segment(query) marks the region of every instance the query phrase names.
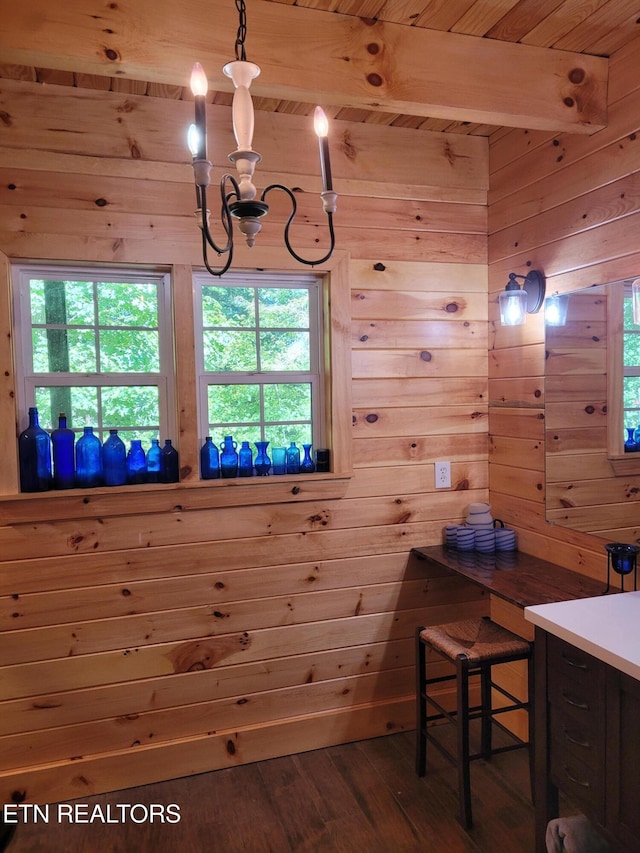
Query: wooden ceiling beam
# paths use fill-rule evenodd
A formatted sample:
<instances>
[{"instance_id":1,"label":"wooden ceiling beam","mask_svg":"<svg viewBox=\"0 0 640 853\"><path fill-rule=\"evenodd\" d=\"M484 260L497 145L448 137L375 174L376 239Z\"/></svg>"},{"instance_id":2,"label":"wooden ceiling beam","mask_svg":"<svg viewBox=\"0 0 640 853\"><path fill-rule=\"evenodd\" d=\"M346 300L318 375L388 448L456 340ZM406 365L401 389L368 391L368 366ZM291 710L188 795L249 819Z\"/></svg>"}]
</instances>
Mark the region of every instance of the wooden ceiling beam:
<instances>
[{"instance_id":1,"label":"wooden ceiling beam","mask_svg":"<svg viewBox=\"0 0 640 853\"><path fill-rule=\"evenodd\" d=\"M260 0L247 0L247 58L261 65L262 73L251 89L257 96L452 120L575 133L593 133L606 125L608 60L594 56L413 27ZM238 19L232 0L132 0L128 3L107 3L100 0L67 0L63 3L31 0L7 7L0 21L0 55L4 62L187 87L193 62L198 59L208 73L211 89L226 90L232 85L220 69L233 58Z\"/></svg>"}]
</instances>

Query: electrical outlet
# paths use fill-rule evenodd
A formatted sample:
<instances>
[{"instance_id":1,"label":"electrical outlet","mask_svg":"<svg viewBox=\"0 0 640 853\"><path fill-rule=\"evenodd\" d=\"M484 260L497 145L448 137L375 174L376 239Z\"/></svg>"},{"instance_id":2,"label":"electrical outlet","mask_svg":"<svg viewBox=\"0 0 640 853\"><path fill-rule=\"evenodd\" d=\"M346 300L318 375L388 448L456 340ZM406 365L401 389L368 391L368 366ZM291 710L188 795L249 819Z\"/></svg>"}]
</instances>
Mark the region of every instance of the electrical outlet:
<instances>
[{"instance_id":1,"label":"electrical outlet","mask_svg":"<svg viewBox=\"0 0 640 853\"><path fill-rule=\"evenodd\" d=\"M446 488L451 488L451 469L449 461L437 461L434 463L435 471L435 489Z\"/></svg>"}]
</instances>

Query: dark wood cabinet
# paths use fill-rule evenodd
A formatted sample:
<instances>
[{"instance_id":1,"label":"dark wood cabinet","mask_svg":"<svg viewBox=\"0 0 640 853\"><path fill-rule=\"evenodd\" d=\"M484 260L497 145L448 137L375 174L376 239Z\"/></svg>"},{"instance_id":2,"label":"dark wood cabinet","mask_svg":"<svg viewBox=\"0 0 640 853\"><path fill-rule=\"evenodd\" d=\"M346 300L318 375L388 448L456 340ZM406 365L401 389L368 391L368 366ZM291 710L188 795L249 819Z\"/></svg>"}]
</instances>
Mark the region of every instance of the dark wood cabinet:
<instances>
[{"instance_id":1,"label":"dark wood cabinet","mask_svg":"<svg viewBox=\"0 0 640 853\"><path fill-rule=\"evenodd\" d=\"M621 849L635 853L640 850L640 682L625 674L607 667L607 695L606 814L606 826L622 844Z\"/></svg>"},{"instance_id":2,"label":"dark wood cabinet","mask_svg":"<svg viewBox=\"0 0 640 853\"><path fill-rule=\"evenodd\" d=\"M571 800L602 822L604 818L605 779L602 770L604 766L606 748L604 736L605 688L605 666L601 662L551 635L547 645L547 659L550 772L551 781L570 796Z\"/></svg>"},{"instance_id":3,"label":"dark wood cabinet","mask_svg":"<svg viewBox=\"0 0 640 853\"><path fill-rule=\"evenodd\" d=\"M567 642L536 627L536 779L537 853L545 852L544 837L547 821L558 815L558 791L562 791L573 805L588 816L600 829L615 850L621 853L640 853L640 809L638 799L640 781L640 683Z\"/></svg>"}]
</instances>

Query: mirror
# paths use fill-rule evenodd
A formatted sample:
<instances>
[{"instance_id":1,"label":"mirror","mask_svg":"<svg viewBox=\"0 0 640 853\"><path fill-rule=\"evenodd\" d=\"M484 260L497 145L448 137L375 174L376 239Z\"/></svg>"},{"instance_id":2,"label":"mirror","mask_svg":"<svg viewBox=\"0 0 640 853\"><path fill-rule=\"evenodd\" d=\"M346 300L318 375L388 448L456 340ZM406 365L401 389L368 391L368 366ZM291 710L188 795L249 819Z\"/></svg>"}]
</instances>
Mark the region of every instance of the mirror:
<instances>
[{"instance_id":1,"label":"mirror","mask_svg":"<svg viewBox=\"0 0 640 853\"><path fill-rule=\"evenodd\" d=\"M640 364L637 377L623 377L623 351L636 336L640 352L640 327L633 331L630 299L625 300L625 284L631 284L625 280L592 287L565 295L567 314L563 325L545 324L545 374L546 520L550 523L598 536L606 542L640 543L640 453L625 452L624 442L629 430L637 426L640 418ZM625 363L629 362L628 349Z\"/></svg>"}]
</instances>

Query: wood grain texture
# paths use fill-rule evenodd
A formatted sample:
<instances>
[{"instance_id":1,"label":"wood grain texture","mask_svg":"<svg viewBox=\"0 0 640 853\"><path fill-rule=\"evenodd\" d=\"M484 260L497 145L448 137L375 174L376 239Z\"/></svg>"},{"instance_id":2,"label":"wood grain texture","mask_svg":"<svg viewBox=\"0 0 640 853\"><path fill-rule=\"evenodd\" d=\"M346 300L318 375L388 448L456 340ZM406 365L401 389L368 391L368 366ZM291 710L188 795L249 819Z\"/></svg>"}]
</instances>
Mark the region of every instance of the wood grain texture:
<instances>
[{"instance_id":1,"label":"wood grain texture","mask_svg":"<svg viewBox=\"0 0 640 853\"><path fill-rule=\"evenodd\" d=\"M634 511L637 476L610 478L611 466L607 458L607 372L604 300L597 290L582 297L569 326L570 346L555 345L551 334L546 339L540 314L524 327L497 334L489 368L490 424L492 451L490 470L492 508L518 529L520 546L536 555L603 580L607 572L604 544L622 533L633 538L638 535L631 517ZM638 260L629 230L640 213L636 188L639 171L636 119L629 114L628 105L638 101L638 83L630 78L637 53L627 48L615 59L609 127L583 147L575 136L513 133L500 137L490 155L492 178L489 214L490 293L502 289L506 268L520 271L525 264L546 271L548 292L567 292L593 284L637 275ZM526 398L515 405L497 408L504 374L530 378L544 389L537 412ZM606 540L585 533L591 523L593 531ZM546 475L540 461L546 457Z\"/></svg>"},{"instance_id":2,"label":"wood grain texture","mask_svg":"<svg viewBox=\"0 0 640 853\"><path fill-rule=\"evenodd\" d=\"M484 138L451 131L427 112L424 63L410 81L402 69L433 36L409 21L363 22L369 3L339 13L255 2L257 53L280 49L270 34L282 14L320 22L313 48L331 57L333 25L352 39L350 72L323 75L305 53L303 74L264 64L263 76L289 88L255 91L276 105L313 79L314 98L326 85L352 114L336 112L332 152L340 197L336 223L339 247L331 273L334 326L329 333L337 375L332 401L341 484L318 480L295 497L287 480L242 489L207 488L193 479L195 451L188 305L176 307L183 434L191 480L177 488L10 499L16 484L15 459L2 474L0 582L4 658L0 670L0 722L4 746L3 797L47 802L254 762L261 759L412 728L411 639L416 624L487 613L488 600L474 591L414 572L407 561L410 548L440 542L444 524L462 519L469 501L491 499L494 514L517 526L521 548L599 578L603 557L589 537L545 524L542 453L546 439L543 331L540 314L520 330L499 329L496 299L509 271L536 262L562 287L638 263L636 163L637 50L627 46L611 65L612 117L607 128L591 137L558 133L558 78L550 107L546 58L563 78L572 60L597 72L588 114L598 117L607 61L515 44L499 47L490 61L497 84L483 87L477 64L492 40L478 39L462 64L435 63L466 99L480 85L483 103L516 121L523 107L555 129L498 132L491 156ZM128 85L105 87L105 58L95 56L96 32L106 24L83 14L82 32L65 59L38 76L7 73L0 90L3 133L0 142L0 248L10 260L23 258L151 265L174 271L181 301L186 298L191 267L201 264L189 168L179 128L188 125L193 107L178 95L191 62L171 65L199 42L180 39L138 86L134 56L121 57ZM307 118L295 104L284 103L278 112L257 111L264 182L281 182L301 189L296 245L313 250L322 242L315 146L287 144L309 133ZM236 262L244 268L292 269L277 228L286 214L279 201L255 251L239 247ZM11 36L12 48L40 68L53 51L45 33L80 19L76 0L51 16L28 47ZM401 86L370 109L386 116L380 125L356 114L371 97L353 93L364 66ZM220 96L208 109L213 162L222 167L232 146L229 99ZM475 5L456 1L438 22L459 11L459 46L480 26L501 28ZM114 6L106 14L118 22L111 37L119 51L126 27L143 33L151 55L160 48L149 34L162 18L155 6L150 30ZM16 413L7 366L0 438L7 449L15 445ZM233 11L225 10L218 33L206 41L210 58L226 49ZM387 117L412 102L438 133ZM454 489L433 489L433 462L451 459ZM3 363L9 364L11 327L7 301L0 317ZM16 6L3 33L34 33ZM410 41L397 69L387 68L391 48L399 37ZM576 378L599 362L584 352L573 355ZM526 57L509 78L499 58ZM461 67L476 76L472 87L459 86ZM524 74L533 88L530 100L522 97ZM515 16L503 30L525 32ZM396 4L395 16L410 15L407 4ZM565 441L582 441L580 424ZM570 128L584 117L571 107ZM527 18L529 33L542 21ZM87 67L74 66L81 52Z\"/></svg>"},{"instance_id":3,"label":"wood grain texture","mask_svg":"<svg viewBox=\"0 0 640 853\"><path fill-rule=\"evenodd\" d=\"M301 102L323 102L343 107L472 122L593 133L606 124L606 89L608 64L605 58L515 43L536 19L523 22L501 42L490 29L490 40L429 29L430 12L419 27L377 20L373 14L356 17L329 10L277 3L252 2L250 10L254 54L259 57L263 74L254 83L255 95ZM205 53L197 4L189 1L181 11L180 26L174 26L167 6L157 10L143 1L123 15L117 7L95 17L84 15L80 0L71 0L62 16L51 16L45 3L31 10L39 18L38 30L27 37L21 15L8 16L2 38L4 62L101 75L116 76L171 86L186 87L196 45ZM238 23L233 8L220 8L214 37L206 41L207 66L218 70L228 61L227 45L233 44ZM436 24L445 30L460 17L457 7L447 8L447 17ZM280 37L285 31L293 44L305 44L304 51L292 52ZM130 49L142 37L147 45L144 52ZM231 85L221 80L215 87L228 91ZM418 60L425 55L431 57L428 66ZM615 47L623 45L627 38L625 31ZM164 34L174 33L169 45ZM501 73L508 65L510 74Z\"/></svg>"},{"instance_id":4,"label":"wood grain texture","mask_svg":"<svg viewBox=\"0 0 640 853\"><path fill-rule=\"evenodd\" d=\"M358 162L337 153L334 170L344 187L336 220L339 249L322 271L332 318L326 341L331 365L332 479L268 478L262 483L198 482L190 270L200 262L188 167L174 128L187 121L188 103L125 92L50 86L45 99L38 85L10 80L0 95L16 119L0 149L0 244L10 256L160 266L172 274L182 482L176 486L10 497L0 499L0 628L3 632L0 704L3 796L23 789L28 800L41 802L253 761L260 758L410 728L413 714L412 639L415 624L486 613L486 597L448 579L426 577L407 564L411 547L440 540L445 523L463 518L468 502L488 497L486 242L487 145L479 138L432 139L408 129L343 124ZM273 124L262 115L266 178L301 187L296 244L314 250L318 240L315 154L301 149L289 157L281 140L303 129L303 117L283 112ZM284 209L278 202L255 250L237 248L238 265L289 270L293 264L279 244ZM454 489L435 492L433 461L451 459ZM409 190L396 165L413 151L420 165ZM212 138L217 125L229 134L229 107L211 107ZM14 404L0 423L8 447L15 442ZM71 141L54 129L67 124L78 128ZM33 142L23 145L28 126Z\"/></svg>"}]
</instances>

